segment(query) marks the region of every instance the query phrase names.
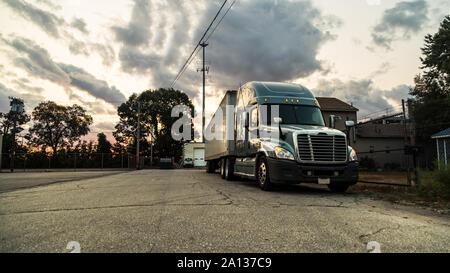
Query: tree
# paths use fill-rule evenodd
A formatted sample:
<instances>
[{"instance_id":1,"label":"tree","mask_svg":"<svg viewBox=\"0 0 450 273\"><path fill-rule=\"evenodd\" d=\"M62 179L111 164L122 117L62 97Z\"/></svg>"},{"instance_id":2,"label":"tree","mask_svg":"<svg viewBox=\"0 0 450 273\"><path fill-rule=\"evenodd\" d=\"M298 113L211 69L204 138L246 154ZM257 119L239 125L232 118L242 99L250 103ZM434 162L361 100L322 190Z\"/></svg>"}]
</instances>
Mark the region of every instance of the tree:
<instances>
[{"instance_id":1,"label":"tree","mask_svg":"<svg viewBox=\"0 0 450 273\"><path fill-rule=\"evenodd\" d=\"M65 106L59 105L51 101L43 102L33 109L32 117L34 124L30 129L27 137L33 145L50 147L53 151L53 155L56 155L58 148L65 145L69 145L72 146L75 141L79 140L80 137L88 134L90 130L89 127L93 121L92 117L80 106L76 105L70 106Z\"/></svg>"},{"instance_id":2,"label":"tree","mask_svg":"<svg viewBox=\"0 0 450 273\"><path fill-rule=\"evenodd\" d=\"M416 76L415 81L415 86L410 93L416 98L413 107L413 114L416 125L416 134L419 140L424 141L429 141L431 135L450 126L450 16L446 16L441 24L437 33L433 35L428 34L425 38L425 46L422 48L423 58L421 58L423 73Z\"/></svg>"},{"instance_id":3,"label":"tree","mask_svg":"<svg viewBox=\"0 0 450 273\"><path fill-rule=\"evenodd\" d=\"M172 156L179 158L182 152L182 142L173 140L171 136L171 128L173 124L178 118L172 118L171 115L172 108L177 105L183 105L188 106L194 113L194 107L188 96L184 93L178 90L161 88L156 90L149 90L145 91L139 95L135 94L131 95L127 101L118 107L118 114L120 119L113 134L118 142L136 146L137 118L138 109L140 104L140 133L141 137L140 141L144 152L146 145L146 140L152 133L155 137L154 154L158 156Z\"/></svg>"},{"instance_id":4,"label":"tree","mask_svg":"<svg viewBox=\"0 0 450 273\"><path fill-rule=\"evenodd\" d=\"M420 58L423 64L423 68L427 68L439 71L447 75L450 75L450 15L447 15L442 22L438 31L435 35L428 34L425 38L425 47L421 49L426 58Z\"/></svg>"},{"instance_id":5,"label":"tree","mask_svg":"<svg viewBox=\"0 0 450 273\"><path fill-rule=\"evenodd\" d=\"M97 148L96 152L99 153L111 153L112 144L107 140L106 135L102 132L97 135L98 139L97 142Z\"/></svg>"}]
</instances>

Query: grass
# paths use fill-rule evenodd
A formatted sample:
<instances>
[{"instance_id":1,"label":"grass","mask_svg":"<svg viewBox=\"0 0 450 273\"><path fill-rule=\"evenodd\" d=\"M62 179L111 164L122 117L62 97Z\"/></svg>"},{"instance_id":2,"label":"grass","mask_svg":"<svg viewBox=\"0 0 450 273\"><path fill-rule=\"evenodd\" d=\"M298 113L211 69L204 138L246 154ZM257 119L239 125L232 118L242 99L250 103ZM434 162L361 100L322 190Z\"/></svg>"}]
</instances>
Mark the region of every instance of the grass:
<instances>
[{"instance_id":1,"label":"grass","mask_svg":"<svg viewBox=\"0 0 450 273\"><path fill-rule=\"evenodd\" d=\"M450 201L450 164L445 165L440 163L439 168L432 171L422 170L419 171L420 183L416 188L418 194L424 196L436 198L442 198Z\"/></svg>"},{"instance_id":2,"label":"grass","mask_svg":"<svg viewBox=\"0 0 450 273\"><path fill-rule=\"evenodd\" d=\"M418 205L431 208L440 211L445 211L446 214L450 212L450 163L447 167L441 164L440 168L432 171L428 170L419 170L420 184L412 187L407 187L391 185L384 185L365 183L358 183L350 188L349 192L372 194L375 198L396 203L408 205ZM363 180L392 183L395 184L406 184L407 176L406 172L360 172L360 179Z\"/></svg>"}]
</instances>

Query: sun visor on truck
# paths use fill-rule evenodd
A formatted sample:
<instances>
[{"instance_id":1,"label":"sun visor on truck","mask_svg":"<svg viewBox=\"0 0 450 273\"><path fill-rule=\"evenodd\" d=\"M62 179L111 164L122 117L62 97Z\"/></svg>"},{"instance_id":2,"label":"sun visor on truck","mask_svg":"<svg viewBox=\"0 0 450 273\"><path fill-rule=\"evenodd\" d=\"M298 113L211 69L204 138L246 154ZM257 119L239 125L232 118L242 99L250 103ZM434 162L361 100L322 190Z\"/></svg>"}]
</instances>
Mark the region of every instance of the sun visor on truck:
<instances>
[{"instance_id":1,"label":"sun visor on truck","mask_svg":"<svg viewBox=\"0 0 450 273\"><path fill-rule=\"evenodd\" d=\"M253 87L257 96L259 104L291 104L302 105L319 106L318 102L310 91L306 88L300 85L295 84L275 83L268 82L266 83L253 83Z\"/></svg>"}]
</instances>

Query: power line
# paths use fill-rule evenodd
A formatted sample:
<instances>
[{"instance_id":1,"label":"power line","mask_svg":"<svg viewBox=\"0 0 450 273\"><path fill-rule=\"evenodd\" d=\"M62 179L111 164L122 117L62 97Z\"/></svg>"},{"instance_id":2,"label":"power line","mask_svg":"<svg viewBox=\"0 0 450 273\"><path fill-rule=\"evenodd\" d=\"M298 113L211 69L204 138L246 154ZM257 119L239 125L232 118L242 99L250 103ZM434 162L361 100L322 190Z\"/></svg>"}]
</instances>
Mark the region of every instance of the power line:
<instances>
[{"instance_id":1,"label":"power line","mask_svg":"<svg viewBox=\"0 0 450 273\"><path fill-rule=\"evenodd\" d=\"M212 31L205 40L206 43L212 35L220 24L224 18L228 13L233 6L237 0L234 0L228 8L227 10L216 25Z\"/></svg>"},{"instance_id":2,"label":"power line","mask_svg":"<svg viewBox=\"0 0 450 273\"><path fill-rule=\"evenodd\" d=\"M375 115L380 115L384 113L396 110L401 108L403 106L400 104L398 105L396 105L389 108L384 108L384 109L369 113L365 115L360 118L361 120L364 119L368 118Z\"/></svg>"},{"instance_id":3,"label":"power line","mask_svg":"<svg viewBox=\"0 0 450 273\"><path fill-rule=\"evenodd\" d=\"M225 0L213 19L206 30L203 34L201 38L192 52L189 57L184 64L178 73L171 85L172 89L173 87L178 79L179 79L186 69L188 64L190 64L191 60L191 59L194 55L208 32L215 21L224 7L228 0Z\"/></svg>"},{"instance_id":4,"label":"power line","mask_svg":"<svg viewBox=\"0 0 450 273\"><path fill-rule=\"evenodd\" d=\"M227 10L216 25L215 26L214 28L208 36L204 41L205 42L207 42L215 31L224 18L228 13L233 6L237 0L234 0L230 6L229 6ZM195 58L191 58L187 65L184 68L181 72L180 77L190 65L194 59ZM201 48L199 46L196 51L193 55L193 56L197 56L196 55Z\"/></svg>"}]
</instances>

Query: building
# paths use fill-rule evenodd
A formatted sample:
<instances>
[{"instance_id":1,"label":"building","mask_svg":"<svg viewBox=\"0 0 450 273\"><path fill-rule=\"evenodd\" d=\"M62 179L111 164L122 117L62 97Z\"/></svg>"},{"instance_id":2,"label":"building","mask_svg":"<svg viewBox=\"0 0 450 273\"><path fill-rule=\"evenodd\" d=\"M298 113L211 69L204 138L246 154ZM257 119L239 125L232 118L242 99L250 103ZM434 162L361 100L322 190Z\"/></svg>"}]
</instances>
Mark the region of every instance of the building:
<instances>
[{"instance_id":1,"label":"building","mask_svg":"<svg viewBox=\"0 0 450 273\"><path fill-rule=\"evenodd\" d=\"M354 146L357 149L360 159L366 157L374 160L376 167L381 168L392 168L390 169L406 168L406 157L404 148L405 146L405 129L404 122L402 117L388 117L357 124L356 133L357 140Z\"/></svg>"},{"instance_id":2,"label":"building","mask_svg":"<svg viewBox=\"0 0 450 273\"><path fill-rule=\"evenodd\" d=\"M329 117L332 115L338 117L335 121L335 128L342 131L346 131L345 121L352 121L357 122L357 113L359 110L351 105L344 102L336 98L328 97L316 97L320 105L326 125L329 127Z\"/></svg>"},{"instance_id":3,"label":"building","mask_svg":"<svg viewBox=\"0 0 450 273\"><path fill-rule=\"evenodd\" d=\"M446 129L433 135L434 136L430 137L436 141L436 147L437 157L438 161L439 161L447 165L450 161L450 127Z\"/></svg>"},{"instance_id":4,"label":"building","mask_svg":"<svg viewBox=\"0 0 450 273\"><path fill-rule=\"evenodd\" d=\"M377 168L406 168L406 157L404 153L405 140L404 135L404 125L403 117L395 116L384 117L363 122L356 124L357 120L357 113L359 110L352 105L344 102L336 98L328 97L316 97L320 105L326 125L329 126L331 114L335 116L335 128L344 132L347 132L345 121L355 121L356 126L348 132L349 139L349 145L355 148L358 154L359 159L368 158L373 160Z\"/></svg>"},{"instance_id":5,"label":"building","mask_svg":"<svg viewBox=\"0 0 450 273\"><path fill-rule=\"evenodd\" d=\"M324 120L327 127L331 127L330 124L330 117L331 115L335 116L335 128L347 134L349 138L349 144L353 146L352 143L355 143L356 140L355 129L351 127L348 133L345 123L347 121L352 121L357 122L357 112L360 110L351 105L344 102L336 98L328 97L316 97L320 105Z\"/></svg>"},{"instance_id":6,"label":"building","mask_svg":"<svg viewBox=\"0 0 450 273\"><path fill-rule=\"evenodd\" d=\"M183 151L183 160L187 158L192 158L194 167L202 167L206 166L205 155L205 143L191 142L189 142L184 144Z\"/></svg>"}]
</instances>

